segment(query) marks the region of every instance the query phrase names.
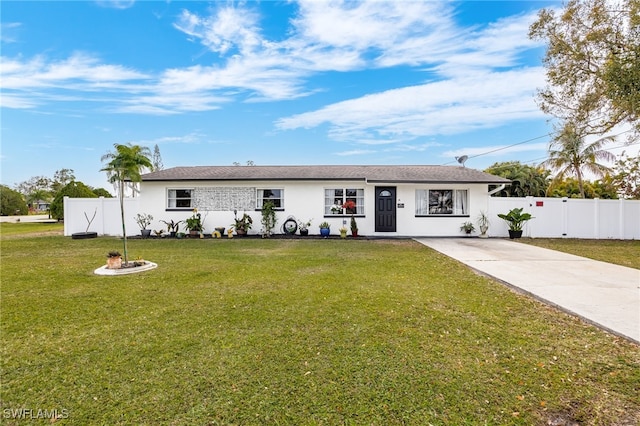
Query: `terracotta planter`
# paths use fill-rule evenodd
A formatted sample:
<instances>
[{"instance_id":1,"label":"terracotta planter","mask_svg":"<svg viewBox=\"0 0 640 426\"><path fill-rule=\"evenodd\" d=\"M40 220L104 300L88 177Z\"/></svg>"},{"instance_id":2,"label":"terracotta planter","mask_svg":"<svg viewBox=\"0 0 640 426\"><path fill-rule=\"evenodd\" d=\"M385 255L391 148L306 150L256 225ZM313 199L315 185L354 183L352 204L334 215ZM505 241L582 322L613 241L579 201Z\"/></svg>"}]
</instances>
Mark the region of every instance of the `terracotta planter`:
<instances>
[{"instance_id":1,"label":"terracotta planter","mask_svg":"<svg viewBox=\"0 0 640 426\"><path fill-rule=\"evenodd\" d=\"M122 257L108 257L107 260L107 269L121 269L122 265Z\"/></svg>"}]
</instances>

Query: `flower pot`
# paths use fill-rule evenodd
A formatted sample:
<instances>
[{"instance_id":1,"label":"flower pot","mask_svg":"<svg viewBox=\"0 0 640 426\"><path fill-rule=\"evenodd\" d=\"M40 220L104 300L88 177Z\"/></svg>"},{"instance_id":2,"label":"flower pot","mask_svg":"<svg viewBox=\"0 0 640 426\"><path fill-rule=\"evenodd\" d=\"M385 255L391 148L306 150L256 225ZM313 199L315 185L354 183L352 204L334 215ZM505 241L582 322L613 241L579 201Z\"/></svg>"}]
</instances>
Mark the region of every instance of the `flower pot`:
<instances>
[{"instance_id":1,"label":"flower pot","mask_svg":"<svg viewBox=\"0 0 640 426\"><path fill-rule=\"evenodd\" d=\"M303 236L307 236L309 232L308 229L300 229L300 235Z\"/></svg>"},{"instance_id":2,"label":"flower pot","mask_svg":"<svg viewBox=\"0 0 640 426\"><path fill-rule=\"evenodd\" d=\"M347 235L347 231L345 230L341 230L340 233L341 238L344 239L345 239Z\"/></svg>"},{"instance_id":3,"label":"flower pot","mask_svg":"<svg viewBox=\"0 0 640 426\"><path fill-rule=\"evenodd\" d=\"M351 231L352 237L356 238L354 237L358 237L358 230L353 230Z\"/></svg>"},{"instance_id":4,"label":"flower pot","mask_svg":"<svg viewBox=\"0 0 640 426\"><path fill-rule=\"evenodd\" d=\"M122 265L122 258L120 257L108 257L107 260L107 269L121 269Z\"/></svg>"},{"instance_id":5,"label":"flower pot","mask_svg":"<svg viewBox=\"0 0 640 426\"><path fill-rule=\"evenodd\" d=\"M151 230L149 229L142 229L141 232L142 237L144 238L148 238L151 234Z\"/></svg>"},{"instance_id":6,"label":"flower pot","mask_svg":"<svg viewBox=\"0 0 640 426\"><path fill-rule=\"evenodd\" d=\"M330 234L330 228L320 228L320 232L321 236L326 237L328 237Z\"/></svg>"},{"instance_id":7,"label":"flower pot","mask_svg":"<svg viewBox=\"0 0 640 426\"><path fill-rule=\"evenodd\" d=\"M245 236L247 235L247 231L243 229L236 229L236 234L239 236Z\"/></svg>"},{"instance_id":8,"label":"flower pot","mask_svg":"<svg viewBox=\"0 0 640 426\"><path fill-rule=\"evenodd\" d=\"M514 239L521 238L523 231L521 230L508 230L510 239Z\"/></svg>"}]
</instances>

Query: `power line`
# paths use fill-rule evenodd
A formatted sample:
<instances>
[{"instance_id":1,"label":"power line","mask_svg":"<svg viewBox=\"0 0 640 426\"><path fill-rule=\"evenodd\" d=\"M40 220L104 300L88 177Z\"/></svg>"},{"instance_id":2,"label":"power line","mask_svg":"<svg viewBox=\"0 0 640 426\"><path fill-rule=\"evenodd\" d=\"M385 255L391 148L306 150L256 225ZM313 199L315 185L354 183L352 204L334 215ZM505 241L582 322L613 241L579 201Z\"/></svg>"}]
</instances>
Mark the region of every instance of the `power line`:
<instances>
[{"instance_id":1,"label":"power line","mask_svg":"<svg viewBox=\"0 0 640 426\"><path fill-rule=\"evenodd\" d=\"M555 134L559 134L559 131L553 132L540 136L529 139L509 145L488 151L478 154L470 156L466 159L474 158L486 155L503 150L535 141L543 138L550 137ZM614 149L621 148L627 146L637 145L639 142L635 142L637 143L625 144L620 146L608 148L609 149ZM633 130L635 129L628 129L617 134L610 136L614 138ZM441 165L448 165L453 163L456 161L450 161L448 162ZM543 157L545 159L549 157Z\"/></svg>"}]
</instances>

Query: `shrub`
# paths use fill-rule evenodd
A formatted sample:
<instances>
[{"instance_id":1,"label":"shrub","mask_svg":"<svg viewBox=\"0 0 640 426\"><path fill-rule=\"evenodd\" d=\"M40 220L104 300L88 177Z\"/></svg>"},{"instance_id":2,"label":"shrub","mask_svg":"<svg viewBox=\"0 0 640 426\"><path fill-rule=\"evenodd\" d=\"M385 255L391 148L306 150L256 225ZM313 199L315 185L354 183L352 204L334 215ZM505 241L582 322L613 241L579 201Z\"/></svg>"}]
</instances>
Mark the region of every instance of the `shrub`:
<instances>
[{"instance_id":1,"label":"shrub","mask_svg":"<svg viewBox=\"0 0 640 426\"><path fill-rule=\"evenodd\" d=\"M0 214L4 216L15 215L24 215L28 214L28 208L21 194L4 185L0 185Z\"/></svg>"},{"instance_id":2,"label":"shrub","mask_svg":"<svg viewBox=\"0 0 640 426\"><path fill-rule=\"evenodd\" d=\"M64 207L63 200L65 196L73 198L98 198L98 196L86 185L81 182L72 181L60 190L56 195L50 207L51 216L56 219L60 220L64 219Z\"/></svg>"}]
</instances>

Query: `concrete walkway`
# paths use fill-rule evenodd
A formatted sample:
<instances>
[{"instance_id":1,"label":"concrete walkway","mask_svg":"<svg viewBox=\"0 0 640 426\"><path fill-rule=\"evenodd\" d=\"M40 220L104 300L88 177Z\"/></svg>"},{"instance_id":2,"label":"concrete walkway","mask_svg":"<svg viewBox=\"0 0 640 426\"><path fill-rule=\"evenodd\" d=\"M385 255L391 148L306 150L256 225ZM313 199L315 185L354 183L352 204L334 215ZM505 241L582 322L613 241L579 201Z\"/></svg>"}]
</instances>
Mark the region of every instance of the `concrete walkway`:
<instances>
[{"instance_id":1,"label":"concrete walkway","mask_svg":"<svg viewBox=\"0 0 640 426\"><path fill-rule=\"evenodd\" d=\"M416 241L459 261L482 273L490 276L567 312L574 314L599 327L640 344L640 270L611 264L534 246L512 240L501 239L457 238L417 238Z\"/></svg>"}]
</instances>

